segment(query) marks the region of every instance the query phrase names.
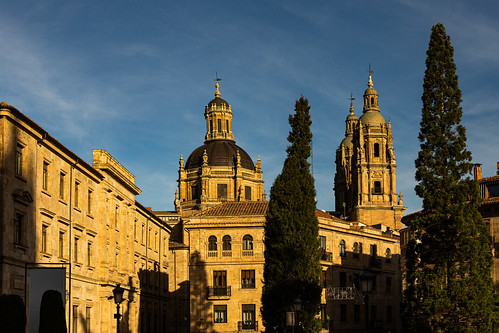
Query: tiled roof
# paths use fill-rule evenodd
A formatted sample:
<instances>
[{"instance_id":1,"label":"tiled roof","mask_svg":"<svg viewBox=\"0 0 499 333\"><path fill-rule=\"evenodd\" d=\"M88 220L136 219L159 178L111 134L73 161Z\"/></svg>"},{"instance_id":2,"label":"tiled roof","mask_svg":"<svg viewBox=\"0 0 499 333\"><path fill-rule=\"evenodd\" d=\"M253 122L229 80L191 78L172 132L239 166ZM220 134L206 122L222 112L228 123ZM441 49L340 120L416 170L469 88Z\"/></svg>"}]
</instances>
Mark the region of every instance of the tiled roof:
<instances>
[{"instance_id":1,"label":"tiled roof","mask_svg":"<svg viewBox=\"0 0 499 333\"><path fill-rule=\"evenodd\" d=\"M485 199L482 204L482 205L499 204L499 197L490 197L486 199Z\"/></svg>"},{"instance_id":2,"label":"tiled roof","mask_svg":"<svg viewBox=\"0 0 499 333\"><path fill-rule=\"evenodd\" d=\"M267 211L268 205L268 201L238 201L234 202L225 202L211 208L202 211L195 215L198 216L232 216L265 215Z\"/></svg>"},{"instance_id":3,"label":"tiled roof","mask_svg":"<svg viewBox=\"0 0 499 333\"><path fill-rule=\"evenodd\" d=\"M479 183L487 183L497 181L499 181L499 175L493 175L495 176L485 177L481 178L479 181Z\"/></svg>"},{"instance_id":4,"label":"tiled roof","mask_svg":"<svg viewBox=\"0 0 499 333\"><path fill-rule=\"evenodd\" d=\"M188 246L184 244L170 239L169 242L169 248L183 248Z\"/></svg>"}]
</instances>

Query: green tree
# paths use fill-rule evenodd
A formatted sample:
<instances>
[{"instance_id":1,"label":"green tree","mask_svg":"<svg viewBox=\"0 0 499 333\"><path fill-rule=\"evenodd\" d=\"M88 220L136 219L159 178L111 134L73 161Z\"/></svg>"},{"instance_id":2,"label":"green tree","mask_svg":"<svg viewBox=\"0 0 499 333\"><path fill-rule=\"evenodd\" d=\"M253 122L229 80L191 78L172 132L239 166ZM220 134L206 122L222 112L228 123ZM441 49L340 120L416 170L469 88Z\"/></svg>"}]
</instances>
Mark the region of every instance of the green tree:
<instances>
[{"instance_id":1,"label":"green tree","mask_svg":"<svg viewBox=\"0 0 499 333\"><path fill-rule=\"evenodd\" d=\"M315 212L316 206L314 180L310 172L308 159L311 154L311 146L312 134L310 129L311 123L308 101L302 95L295 105L295 114L288 117L291 128L288 138L291 145L287 147L287 156L281 174L277 176L271 189L269 207L266 218L265 233L265 251L264 282L262 298L262 316L267 332L284 332L286 328L285 315L286 311L292 311L294 300L299 297L302 301L302 310L298 315L298 332L317 332L320 328L320 323L316 317L319 311L321 290L320 283L320 274L321 270L318 235L318 221Z\"/></svg>"},{"instance_id":2,"label":"green tree","mask_svg":"<svg viewBox=\"0 0 499 333\"><path fill-rule=\"evenodd\" d=\"M423 211L409 224L415 239L408 245L407 270L407 287L405 295L405 307L406 321L411 331L453 332L491 332L494 328L495 315L491 274L492 259L488 229L478 210L480 197L477 182L470 178L472 169L471 154L466 148L465 128L461 123L462 112L461 97L451 43L443 25L439 23L432 28L427 56L422 98L423 106L419 139L421 143L418 157L415 162L417 184L415 188L417 195L423 199Z\"/></svg>"}]
</instances>

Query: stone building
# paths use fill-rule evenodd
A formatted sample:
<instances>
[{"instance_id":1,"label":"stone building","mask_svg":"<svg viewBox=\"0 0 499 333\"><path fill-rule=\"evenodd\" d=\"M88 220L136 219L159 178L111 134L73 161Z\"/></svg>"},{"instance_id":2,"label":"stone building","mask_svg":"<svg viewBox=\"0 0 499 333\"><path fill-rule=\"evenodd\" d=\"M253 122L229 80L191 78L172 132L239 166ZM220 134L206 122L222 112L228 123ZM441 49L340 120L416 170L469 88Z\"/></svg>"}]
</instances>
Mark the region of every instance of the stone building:
<instances>
[{"instance_id":1,"label":"stone building","mask_svg":"<svg viewBox=\"0 0 499 333\"><path fill-rule=\"evenodd\" d=\"M494 258L494 263L492 267L492 274L494 285L494 289L497 294L499 291L499 162L497 162L497 170L495 175L487 177L482 177L482 169L480 164L475 164L474 169L474 179L478 181L479 184L480 194L483 201L481 204L479 209L484 221L489 227L490 236L492 244L492 250Z\"/></svg>"},{"instance_id":2,"label":"stone building","mask_svg":"<svg viewBox=\"0 0 499 333\"><path fill-rule=\"evenodd\" d=\"M205 136L204 145L197 148L191 153L184 165L184 160L181 154L179 165L179 189L175 199L175 209L183 216L189 216L195 211L210 207L222 201L251 200L257 201L262 199L263 189L262 171L260 157L255 165L251 158L243 149L236 145L232 128L232 109L228 102L220 97L219 84L217 79L215 97L206 105L204 114L206 121L207 131Z\"/></svg>"},{"instance_id":3,"label":"stone building","mask_svg":"<svg viewBox=\"0 0 499 333\"><path fill-rule=\"evenodd\" d=\"M402 226L401 220L405 207L403 206L402 195L397 198L396 185L396 164L391 127L391 122L387 124L380 112L377 92L373 87L372 78L369 74L368 87L363 96L364 103L362 116L358 119L354 112L353 103L350 107L350 112L346 120L346 126L345 137L336 152L335 197L335 208L336 212L353 221L359 221L367 225L384 224L395 230L400 230Z\"/></svg>"},{"instance_id":4,"label":"stone building","mask_svg":"<svg viewBox=\"0 0 499 333\"><path fill-rule=\"evenodd\" d=\"M34 291L29 282L31 268L66 267L65 293L62 297L65 303L68 331L73 332L81 331L104 332L116 330L116 321L113 317L117 307L109 298L118 283L125 289L125 300L122 304L122 329L129 332L146 331L158 331L166 326L166 303L169 290L170 252L168 247L171 228L134 199L141 191L135 184L135 177L104 150L93 150L93 165L88 164L50 135L44 129L13 107L5 103L0 103L0 258L1 294L16 294L22 297L28 306ZM30 331L37 331L35 323L31 320Z\"/></svg>"}]
</instances>

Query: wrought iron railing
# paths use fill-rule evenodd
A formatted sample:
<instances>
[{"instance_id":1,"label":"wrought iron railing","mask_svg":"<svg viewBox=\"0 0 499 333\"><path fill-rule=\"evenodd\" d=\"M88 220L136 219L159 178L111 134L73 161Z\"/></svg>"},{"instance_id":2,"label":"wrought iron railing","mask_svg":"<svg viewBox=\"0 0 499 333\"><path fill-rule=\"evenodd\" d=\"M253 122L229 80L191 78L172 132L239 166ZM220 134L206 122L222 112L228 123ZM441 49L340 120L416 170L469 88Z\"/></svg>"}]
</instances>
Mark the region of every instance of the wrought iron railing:
<instances>
[{"instance_id":1,"label":"wrought iron railing","mask_svg":"<svg viewBox=\"0 0 499 333\"><path fill-rule=\"evenodd\" d=\"M332 252L324 252L322 253L321 254L321 259L322 261L333 262L333 257Z\"/></svg>"},{"instance_id":2,"label":"wrought iron railing","mask_svg":"<svg viewBox=\"0 0 499 333\"><path fill-rule=\"evenodd\" d=\"M217 286L215 287L208 287L208 297L221 296L231 296L231 287L229 286Z\"/></svg>"},{"instance_id":3,"label":"wrought iron railing","mask_svg":"<svg viewBox=\"0 0 499 333\"><path fill-rule=\"evenodd\" d=\"M258 322L256 321L239 321L238 324L238 331L248 330L257 331L258 331Z\"/></svg>"}]
</instances>

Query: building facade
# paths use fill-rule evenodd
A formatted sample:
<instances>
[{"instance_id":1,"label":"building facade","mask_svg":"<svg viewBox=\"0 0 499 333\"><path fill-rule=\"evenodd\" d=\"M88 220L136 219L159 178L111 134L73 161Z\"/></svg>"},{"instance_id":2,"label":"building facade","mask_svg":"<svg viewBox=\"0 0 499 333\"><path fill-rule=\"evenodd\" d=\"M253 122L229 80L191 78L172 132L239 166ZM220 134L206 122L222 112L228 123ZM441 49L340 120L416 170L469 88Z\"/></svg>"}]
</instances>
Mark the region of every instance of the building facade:
<instances>
[{"instance_id":1,"label":"building facade","mask_svg":"<svg viewBox=\"0 0 499 333\"><path fill-rule=\"evenodd\" d=\"M5 103L0 103L0 208L1 229L0 258L0 294L16 294L22 297L28 306L32 292L29 281L31 268L52 268L57 267L66 269L65 294L61 295L65 304L68 331L106 332L116 330L116 321L113 317L117 307L109 297L113 295L112 291L119 283L125 290L125 300L121 306L123 316L120 327L126 331L158 331L166 326L165 318L169 288L170 252L168 247L171 228L134 199L141 191L135 184L135 177L104 150L93 150L93 165L88 164L56 140L41 127L16 109ZM27 327L32 331L37 331L38 327Z\"/></svg>"},{"instance_id":2,"label":"building facade","mask_svg":"<svg viewBox=\"0 0 499 333\"><path fill-rule=\"evenodd\" d=\"M363 115L359 118L355 115L352 103L350 107L350 112L346 120L346 126L345 137L336 152L335 197L335 209L337 213L353 221L360 221L367 225L384 224L395 230L400 230L402 226L401 220L404 209L402 195L397 196L396 185L396 166L395 153L390 122L386 122L380 111L377 92L374 88L371 75L369 75L368 86L363 95Z\"/></svg>"}]
</instances>

